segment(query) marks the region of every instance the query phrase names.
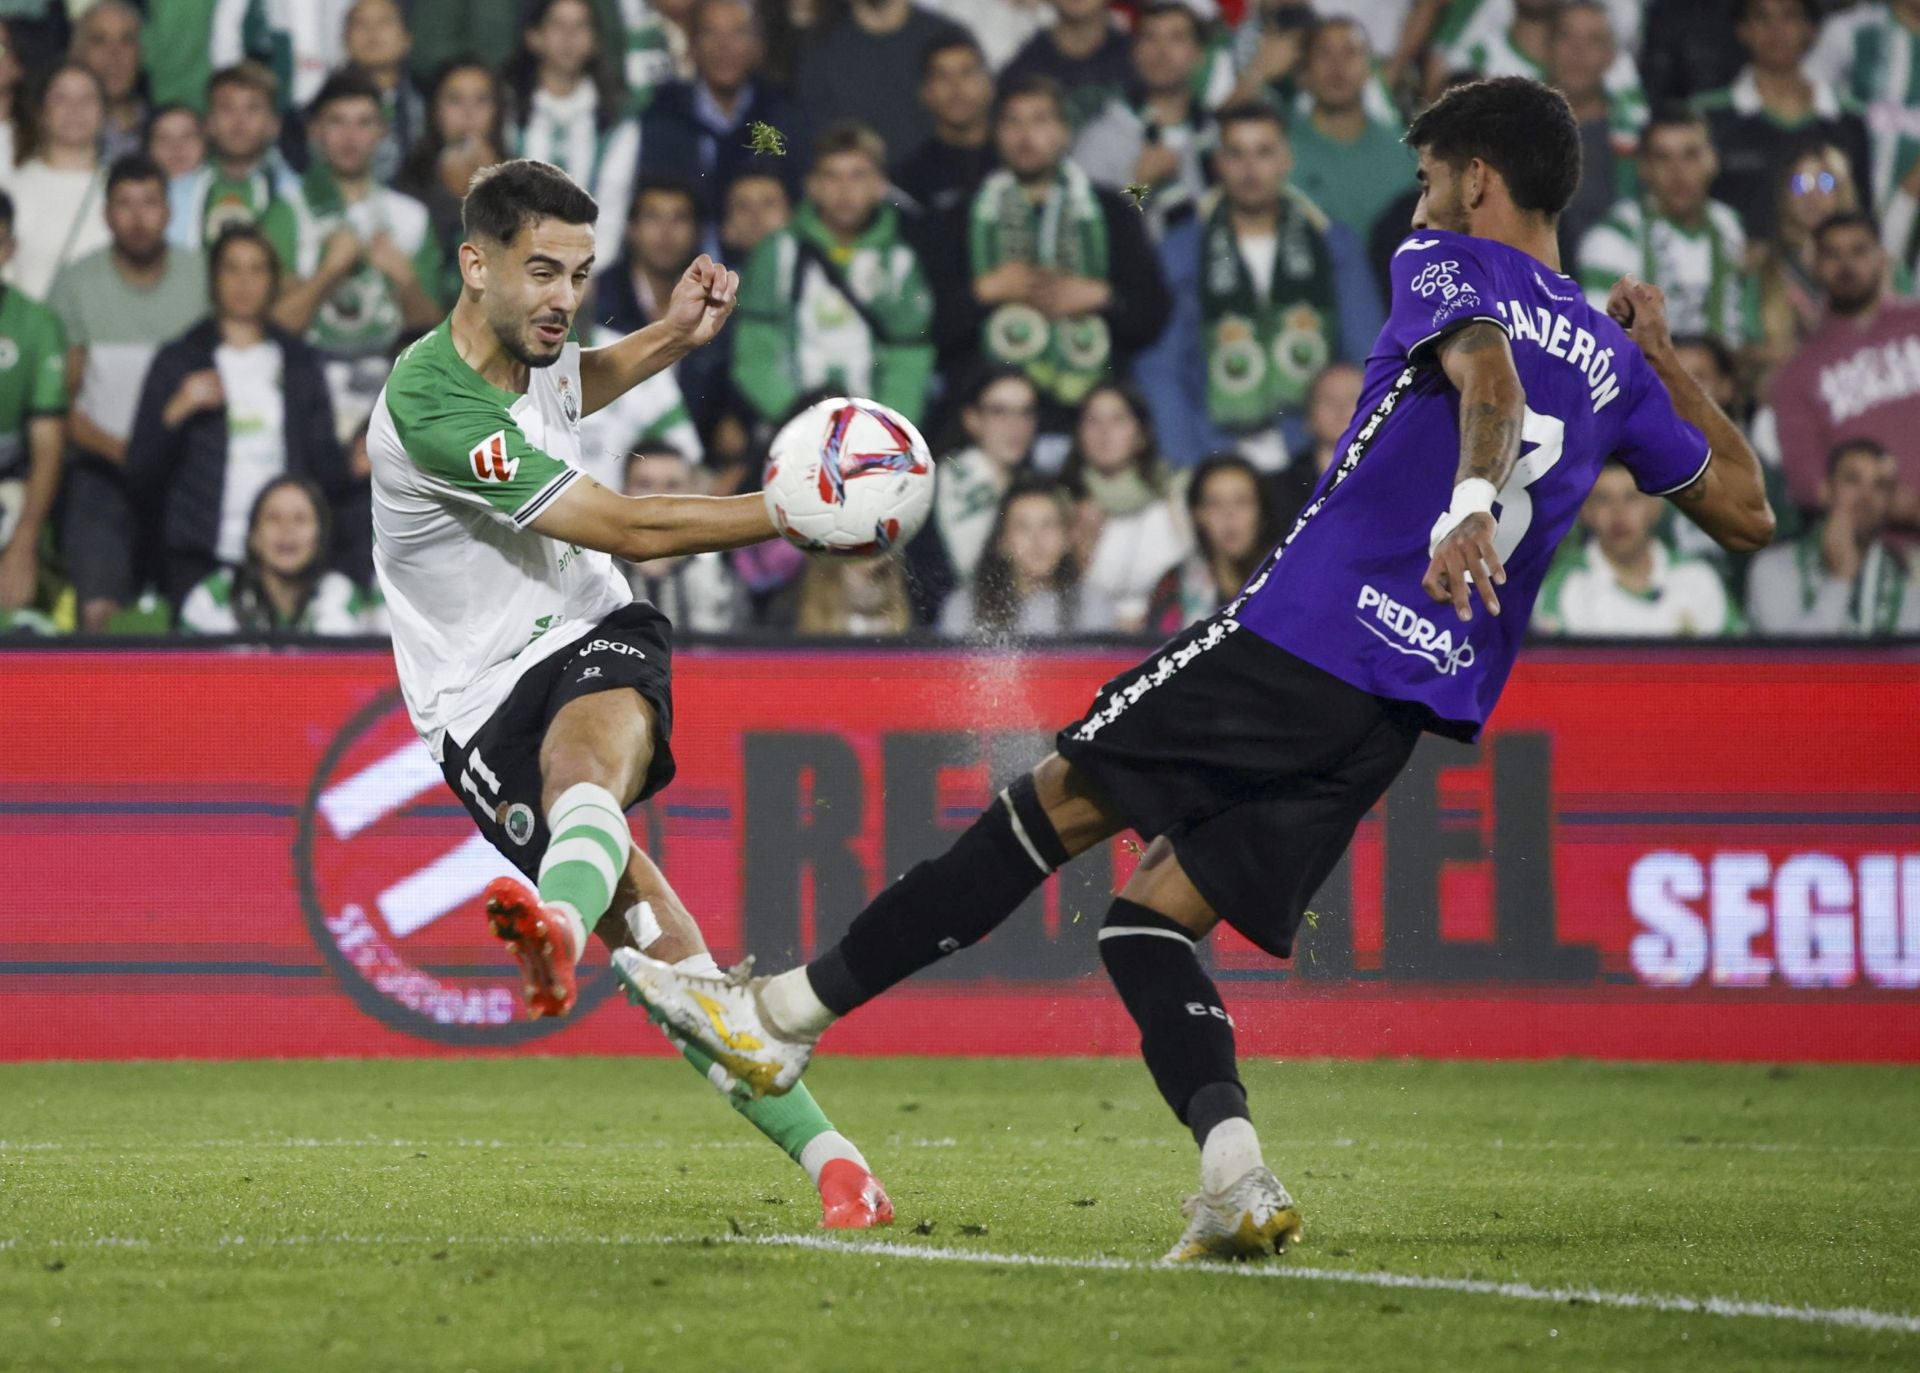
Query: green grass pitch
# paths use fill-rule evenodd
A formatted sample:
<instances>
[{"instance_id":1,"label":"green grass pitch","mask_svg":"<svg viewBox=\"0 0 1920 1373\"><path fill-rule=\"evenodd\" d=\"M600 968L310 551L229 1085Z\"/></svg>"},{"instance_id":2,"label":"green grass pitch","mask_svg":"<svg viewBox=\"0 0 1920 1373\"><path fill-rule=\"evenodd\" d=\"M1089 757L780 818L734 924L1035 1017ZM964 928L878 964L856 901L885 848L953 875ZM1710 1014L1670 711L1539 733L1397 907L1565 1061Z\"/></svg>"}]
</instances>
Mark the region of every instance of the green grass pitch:
<instances>
[{"instance_id":1,"label":"green grass pitch","mask_svg":"<svg viewBox=\"0 0 1920 1373\"><path fill-rule=\"evenodd\" d=\"M1149 1266L1177 1234L1195 1156L1135 1062L822 1061L809 1079L830 1115L867 1150L901 1210L883 1251L821 1250L811 1188L682 1065L662 1060L511 1060L0 1067L0 1369L535 1369L651 1371L1221 1369L1635 1369L1787 1370L1920 1367L1920 1074L1907 1070L1401 1063L1249 1065L1247 1077L1270 1161L1302 1200L1308 1241L1286 1260L1252 1269L1171 1272ZM1686 1299L1677 1308L1628 1304L1636 1296ZM1394 1285L1398 1275L1447 1280L1443 1287ZM1722 1314L1685 1303L1746 1303Z\"/></svg>"}]
</instances>

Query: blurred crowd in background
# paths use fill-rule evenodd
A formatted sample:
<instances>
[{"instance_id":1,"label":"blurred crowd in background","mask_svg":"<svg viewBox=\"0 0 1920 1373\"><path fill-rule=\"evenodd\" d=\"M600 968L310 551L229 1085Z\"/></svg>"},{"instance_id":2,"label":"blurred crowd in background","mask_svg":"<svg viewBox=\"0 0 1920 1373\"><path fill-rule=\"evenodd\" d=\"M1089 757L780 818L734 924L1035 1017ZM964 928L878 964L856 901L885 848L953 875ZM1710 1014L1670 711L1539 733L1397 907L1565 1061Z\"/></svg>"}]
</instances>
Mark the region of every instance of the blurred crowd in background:
<instances>
[{"instance_id":1,"label":"blurred crowd in background","mask_svg":"<svg viewBox=\"0 0 1920 1373\"><path fill-rule=\"evenodd\" d=\"M378 634L384 623L371 563L365 424L396 351L443 319L459 293L460 198L475 169L518 154L562 166L598 198L596 279L577 331L588 346L648 324L689 261L707 251L741 271L740 308L724 336L584 422L594 477L628 493L750 491L781 419L822 394L866 394L916 420L940 459L935 517L902 556L859 563L810 559L785 544L632 566L632 585L687 631L877 636L929 631L960 637L1172 632L1224 604L1309 498L1354 410L1387 279L1416 200L1405 118L1450 84L1484 75L1536 75L1566 93L1582 129L1585 175L1562 225L1563 266L1597 304L1625 272L1662 286L1688 368L1754 436L1781 520L1774 548L1731 560L1616 468L1604 473L1561 552L1535 617L1536 633L1574 637L1920 635L1920 304L1910 299L1920 238L1920 0L1146 0L276 0L0 0L0 631Z\"/></svg>"}]
</instances>

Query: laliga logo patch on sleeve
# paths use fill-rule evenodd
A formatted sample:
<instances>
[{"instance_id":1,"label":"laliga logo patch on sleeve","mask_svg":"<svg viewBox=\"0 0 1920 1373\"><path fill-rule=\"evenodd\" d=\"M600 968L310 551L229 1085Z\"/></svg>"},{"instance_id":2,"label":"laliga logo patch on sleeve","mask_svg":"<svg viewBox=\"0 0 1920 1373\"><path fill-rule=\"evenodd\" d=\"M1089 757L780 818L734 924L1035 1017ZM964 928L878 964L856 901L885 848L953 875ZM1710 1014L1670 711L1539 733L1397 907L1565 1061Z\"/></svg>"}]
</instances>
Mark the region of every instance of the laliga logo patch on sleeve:
<instances>
[{"instance_id":1,"label":"laliga logo patch on sleeve","mask_svg":"<svg viewBox=\"0 0 1920 1373\"><path fill-rule=\"evenodd\" d=\"M469 458L472 469L479 480L505 484L513 480L517 472L519 458L510 456L503 429L490 436L470 450Z\"/></svg>"}]
</instances>

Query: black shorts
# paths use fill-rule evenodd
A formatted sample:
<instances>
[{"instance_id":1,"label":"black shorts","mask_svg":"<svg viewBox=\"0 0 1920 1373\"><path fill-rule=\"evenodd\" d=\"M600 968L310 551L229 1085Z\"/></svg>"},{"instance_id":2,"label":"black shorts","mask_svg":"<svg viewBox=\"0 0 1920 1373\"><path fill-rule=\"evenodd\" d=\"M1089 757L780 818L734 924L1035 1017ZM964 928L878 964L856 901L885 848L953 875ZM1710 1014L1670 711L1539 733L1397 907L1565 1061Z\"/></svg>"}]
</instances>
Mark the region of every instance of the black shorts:
<instances>
[{"instance_id":1,"label":"black shorts","mask_svg":"<svg viewBox=\"0 0 1920 1373\"><path fill-rule=\"evenodd\" d=\"M653 709L656 725L651 764L635 805L664 788L673 779L670 621L652 606L637 602L615 611L589 632L528 670L464 748L448 737L443 750L442 772L485 836L524 873L535 878L549 838L542 802L540 751L549 726L560 709L573 700L605 690L635 689Z\"/></svg>"},{"instance_id":2,"label":"black shorts","mask_svg":"<svg viewBox=\"0 0 1920 1373\"><path fill-rule=\"evenodd\" d=\"M1235 623L1216 616L1182 632L1141 665L1104 685L1091 712L1058 735L1057 749L1147 841L1166 835L1190 880L1218 915L1259 947L1287 958L1308 903L1344 853L1359 822L1406 764L1427 718L1421 708L1371 695L1311 665Z\"/></svg>"}]
</instances>

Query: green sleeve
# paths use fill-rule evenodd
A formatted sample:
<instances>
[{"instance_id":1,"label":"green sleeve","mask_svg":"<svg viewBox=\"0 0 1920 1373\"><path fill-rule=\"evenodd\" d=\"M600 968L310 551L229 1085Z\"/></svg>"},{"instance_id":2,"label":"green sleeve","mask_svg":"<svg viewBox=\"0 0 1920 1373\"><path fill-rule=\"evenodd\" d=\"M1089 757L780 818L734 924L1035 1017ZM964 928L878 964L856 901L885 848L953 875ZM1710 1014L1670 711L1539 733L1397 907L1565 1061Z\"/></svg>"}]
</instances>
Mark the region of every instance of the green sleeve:
<instances>
[{"instance_id":1,"label":"green sleeve","mask_svg":"<svg viewBox=\"0 0 1920 1373\"><path fill-rule=\"evenodd\" d=\"M771 235L752 252L742 277L734 329L731 375L736 387L763 419L777 420L799 395L791 353L792 310L787 300L786 273L782 268L783 251L790 237L784 232Z\"/></svg>"},{"instance_id":2,"label":"green sleeve","mask_svg":"<svg viewBox=\"0 0 1920 1373\"><path fill-rule=\"evenodd\" d=\"M29 416L64 414L68 408L66 373L66 346L60 322L51 312L44 312L25 339L34 354L26 360L31 369L25 409Z\"/></svg>"},{"instance_id":3,"label":"green sleeve","mask_svg":"<svg viewBox=\"0 0 1920 1373\"><path fill-rule=\"evenodd\" d=\"M433 485L468 504L485 507L523 530L580 474L530 443L503 403L467 388L450 386L445 370L426 365L406 367L403 361L388 384L387 403L397 436L412 463Z\"/></svg>"},{"instance_id":4,"label":"green sleeve","mask_svg":"<svg viewBox=\"0 0 1920 1373\"><path fill-rule=\"evenodd\" d=\"M935 361L935 349L928 339L932 318L931 294L917 257L913 257L895 310L888 312L899 335L891 342L874 341L876 359L875 398L917 424L921 421Z\"/></svg>"}]
</instances>

